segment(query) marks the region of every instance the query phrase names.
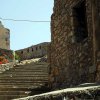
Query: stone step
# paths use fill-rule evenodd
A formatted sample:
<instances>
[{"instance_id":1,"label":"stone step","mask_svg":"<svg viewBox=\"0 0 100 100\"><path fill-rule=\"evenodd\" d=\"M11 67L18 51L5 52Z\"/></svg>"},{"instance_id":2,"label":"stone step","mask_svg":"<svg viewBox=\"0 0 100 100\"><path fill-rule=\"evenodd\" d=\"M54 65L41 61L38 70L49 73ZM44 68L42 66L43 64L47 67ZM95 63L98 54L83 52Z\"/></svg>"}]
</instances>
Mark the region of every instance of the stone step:
<instances>
[{"instance_id":1,"label":"stone step","mask_svg":"<svg viewBox=\"0 0 100 100\"><path fill-rule=\"evenodd\" d=\"M30 87L34 87L35 88L37 86L41 86L46 84L46 82L44 83L35 83L31 84L33 83L23 84L9 84L11 83L7 84L0 84L0 88L2 87L6 88L5 89L9 87L10 88L20 88L18 87L23 88L27 89L25 88L29 89ZM2 89L0 89L0 90L1 90Z\"/></svg>"},{"instance_id":2,"label":"stone step","mask_svg":"<svg viewBox=\"0 0 100 100\"><path fill-rule=\"evenodd\" d=\"M36 64L26 64L22 65L17 65L14 67L25 67L23 66L28 67L26 66L34 67L34 68L38 66L39 67L43 66L44 67L49 65L47 64L40 64L42 65Z\"/></svg>"},{"instance_id":3,"label":"stone step","mask_svg":"<svg viewBox=\"0 0 100 100\"><path fill-rule=\"evenodd\" d=\"M2 73L4 74L0 75L0 78L5 77L3 78L10 77L18 77L18 76L22 77L20 76L25 77L23 76L28 77L28 76L31 77L37 77L35 76L40 77L48 77L49 74L45 73L39 73L37 74L33 73L35 74L29 73L25 73L27 74L22 73L16 74L18 73L12 73L6 74Z\"/></svg>"},{"instance_id":4,"label":"stone step","mask_svg":"<svg viewBox=\"0 0 100 100\"><path fill-rule=\"evenodd\" d=\"M33 81L37 81L48 80L48 77L9 77L5 78L0 78L0 82L5 81L11 80L14 81L20 81L18 80L25 81L23 80L30 81L28 80Z\"/></svg>"},{"instance_id":5,"label":"stone step","mask_svg":"<svg viewBox=\"0 0 100 100\"><path fill-rule=\"evenodd\" d=\"M0 76L0 79L13 78L20 78L18 77L22 78L26 77L24 78L38 78L36 79L41 78L48 78L48 76L46 75L40 75L42 76L38 75L33 75L35 76L31 75L30 76L28 75L19 75L21 76L17 75L11 75L7 76Z\"/></svg>"},{"instance_id":6,"label":"stone step","mask_svg":"<svg viewBox=\"0 0 100 100\"><path fill-rule=\"evenodd\" d=\"M19 75L48 75L48 73L40 72L10 72L6 73L0 74L1 75L7 74L6 75L8 74Z\"/></svg>"},{"instance_id":7,"label":"stone step","mask_svg":"<svg viewBox=\"0 0 100 100\"><path fill-rule=\"evenodd\" d=\"M33 68L38 67L44 66L43 67L49 66L48 65L48 64L26 64L22 65L17 65L14 67L29 67L27 66L31 67L35 67Z\"/></svg>"},{"instance_id":8,"label":"stone step","mask_svg":"<svg viewBox=\"0 0 100 100\"><path fill-rule=\"evenodd\" d=\"M49 68L33 68L27 67L29 68L22 67L24 68L19 68L15 67L17 68L13 68L9 70L20 70L18 69L23 70L47 70Z\"/></svg>"},{"instance_id":9,"label":"stone step","mask_svg":"<svg viewBox=\"0 0 100 100\"><path fill-rule=\"evenodd\" d=\"M5 75L12 75L10 74L15 75L29 75L27 74L32 75L48 75L48 73L46 72L26 72L28 71L24 72L19 72L21 71L17 72L9 72L1 74L0 75L0 76Z\"/></svg>"},{"instance_id":10,"label":"stone step","mask_svg":"<svg viewBox=\"0 0 100 100\"><path fill-rule=\"evenodd\" d=\"M48 73L26 73L22 72L24 73L17 73L19 74L15 73L11 73L5 74L4 73L1 75L0 76L2 77L7 75L8 77L11 76L41 76L39 77L44 76L48 76Z\"/></svg>"},{"instance_id":11,"label":"stone step","mask_svg":"<svg viewBox=\"0 0 100 100\"><path fill-rule=\"evenodd\" d=\"M38 69L36 68L37 69L29 68L17 68L19 69L15 68L17 69L10 69L10 71L17 71L22 70L20 71L24 70L27 71L25 70L30 71L34 71L32 70L37 71L47 71L47 69L45 68Z\"/></svg>"},{"instance_id":12,"label":"stone step","mask_svg":"<svg viewBox=\"0 0 100 100\"><path fill-rule=\"evenodd\" d=\"M44 80L4 80L0 81L0 84L6 84L10 83L11 84L16 83L14 84L20 83L24 84L29 83L27 84L31 83L29 84L34 83L44 83L49 81L46 79Z\"/></svg>"},{"instance_id":13,"label":"stone step","mask_svg":"<svg viewBox=\"0 0 100 100\"><path fill-rule=\"evenodd\" d=\"M7 95L1 95L0 98L0 100L10 100L18 98L26 97L28 95L9 95L11 96Z\"/></svg>"},{"instance_id":14,"label":"stone step","mask_svg":"<svg viewBox=\"0 0 100 100\"><path fill-rule=\"evenodd\" d=\"M6 80L0 81L0 84L32 84L43 83L47 83L49 81L46 79L44 80L23 80L25 81L17 80Z\"/></svg>"},{"instance_id":15,"label":"stone step","mask_svg":"<svg viewBox=\"0 0 100 100\"><path fill-rule=\"evenodd\" d=\"M44 68L48 68L48 66L46 65L43 66L42 64L42 66L38 65L26 66L27 65L23 66L16 66L13 68L31 68L35 69L38 68L36 69Z\"/></svg>"},{"instance_id":16,"label":"stone step","mask_svg":"<svg viewBox=\"0 0 100 100\"><path fill-rule=\"evenodd\" d=\"M30 93L30 91L34 89L34 93L37 94L35 93L39 93L40 89L39 88L43 87L47 87L47 85L46 85L48 82L48 68L46 62L44 65L43 63L35 64L29 63L31 64L23 65L18 65L13 68L8 70L3 73L0 74L0 100L11 100L11 99L23 97L28 96L28 93ZM39 90L36 89L38 88ZM42 89L41 92L42 94Z\"/></svg>"},{"instance_id":17,"label":"stone step","mask_svg":"<svg viewBox=\"0 0 100 100\"><path fill-rule=\"evenodd\" d=\"M14 85L9 85L11 84L5 85L0 85L0 91L17 91L15 90L19 91L17 90L22 91L26 90L24 91L28 90L27 91L34 89L33 90L40 87L45 86L46 83L43 84L43 83L39 84L34 84L36 85L32 84L34 85L30 84L28 84L22 85L24 84Z\"/></svg>"},{"instance_id":18,"label":"stone step","mask_svg":"<svg viewBox=\"0 0 100 100\"><path fill-rule=\"evenodd\" d=\"M3 95L26 95L30 93L32 91L0 91L0 96Z\"/></svg>"},{"instance_id":19,"label":"stone step","mask_svg":"<svg viewBox=\"0 0 100 100\"><path fill-rule=\"evenodd\" d=\"M48 68L48 66L47 65L42 65L41 67L40 65L31 65L31 66L26 66L25 64L24 66L15 66L14 68L33 68L33 69L36 69L36 68L39 69L39 68ZM12 68L12 69L14 69Z\"/></svg>"},{"instance_id":20,"label":"stone step","mask_svg":"<svg viewBox=\"0 0 100 100\"><path fill-rule=\"evenodd\" d=\"M41 77L37 76L39 77L23 77L19 76L21 77L7 77L3 78L5 77L0 77L1 82L3 80L10 80L8 79L15 80L26 80L24 79L29 80L39 80L44 79L48 79L48 77L47 76L43 77L39 76Z\"/></svg>"},{"instance_id":21,"label":"stone step","mask_svg":"<svg viewBox=\"0 0 100 100\"><path fill-rule=\"evenodd\" d=\"M15 85L20 84L24 84L22 85L27 84L36 84L47 83L49 81L45 80L43 81L4 81L0 82L1 85L4 84L2 85L7 84L12 84L10 85L15 84L17 84Z\"/></svg>"},{"instance_id":22,"label":"stone step","mask_svg":"<svg viewBox=\"0 0 100 100\"><path fill-rule=\"evenodd\" d=\"M23 74L19 73L21 74L14 73L16 74L12 73L8 73L10 74L4 74L0 76L2 79L2 77L6 78L7 77L13 77L11 76L15 77L13 76L17 77L15 76L25 77L23 76L27 77L29 76L30 77L37 77L35 76L39 77L43 77L41 76L46 77L47 76L48 78L48 74L41 74L43 73L35 74L29 73L25 74L21 73Z\"/></svg>"},{"instance_id":23,"label":"stone step","mask_svg":"<svg viewBox=\"0 0 100 100\"><path fill-rule=\"evenodd\" d=\"M3 74L15 73L37 73L35 74L41 73L46 74L44 73L48 74L48 72L46 71L8 71L10 72L6 72ZM1 75L1 74L0 73L0 75Z\"/></svg>"},{"instance_id":24,"label":"stone step","mask_svg":"<svg viewBox=\"0 0 100 100\"><path fill-rule=\"evenodd\" d=\"M41 67L39 68L43 67L47 67L49 65L34 65L30 64L32 65L19 65L14 67L30 67L35 68L38 67L36 68Z\"/></svg>"},{"instance_id":25,"label":"stone step","mask_svg":"<svg viewBox=\"0 0 100 100\"><path fill-rule=\"evenodd\" d=\"M15 83L17 83L15 84L20 83L24 83L22 84L27 83L41 83L48 82L48 80L2 80L1 82L0 80L0 84L3 83L3 84L6 83L12 83L10 84Z\"/></svg>"},{"instance_id":26,"label":"stone step","mask_svg":"<svg viewBox=\"0 0 100 100\"><path fill-rule=\"evenodd\" d=\"M33 72L38 73L39 72L44 73L48 73L48 71L37 71L39 70L35 71L34 70L26 71L22 70L24 71L21 70L17 71L16 70L14 71L10 71L10 70L3 73L8 73L6 74L11 73L15 73L19 72L18 73L23 72L27 73L25 72L31 73L35 73Z\"/></svg>"},{"instance_id":27,"label":"stone step","mask_svg":"<svg viewBox=\"0 0 100 100\"><path fill-rule=\"evenodd\" d=\"M39 79L4 79L0 80L0 83L7 82L39 82L40 81L41 82L48 81L48 78L43 78Z\"/></svg>"},{"instance_id":28,"label":"stone step","mask_svg":"<svg viewBox=\"0 0 100 100\"><path fill-rule=\"evenodd\" d=\"M23 82L25 83L20 82L16 82L10 83L12 82L2 83L4 82L0 83L0 85L13 85L11 86L16 85L16 86L20 85L24 85L22 86L27 85L33 85L31 86L35 85L38 85L44 82ZM44 83L46 83L45 81Z\"/></svg>"},{"instance_id":29,"label":"stone step","mask_svg":"<svg viewBox=\"0 0 100 100\"><path fill-rule=\"evenodd\" d=\"M28 90L37 88L35 87L40 87L46 84L38 84L34 85L0 85L0 90L4 90L2 88L3 86L5 91L6 89L7 90L9 86L9 89L13 89L11 90L15 89L15 90L19 89L21 92L24 88L26 90L27 89Z\"/></svg>"},{"instance_id":30,"label":"stone step","mask_svg":"<svg viewBox=\"0 0 100 100\"><path fill-rule=\"evenodd\" d=\"M30 89L34 89L41 87L45 85L45 83L41 84L34 84L30 86L31 85L24 85L26 86L22 85L17 86L15 85L0 85L0 91L30 91ZM34 85L34 86L33 87L33 85ZM30 87L31 87L32 88L30 88Z\"/></svg>"},{"instance_id":31,"label":"stone step","mask_svg":"<svg viewBox=\"0 0 100 100\"><path fill-rule=\"evenodd\" d=\"M40 62L36 63L32 62L24 65L48 65L48 63L44 62Z\"/></svg>"},{"instance_id":32,"label":"stone step","mask_svg":"<svg viewBox=\"0 0 100 100\"><path fill-rule=\"evenodd\" d=\"M34 71L39 72L48 72L48 70L46 69L11 69L13 70L9 70L6 72L10 71L14 72L12 71L29 71L27 72L31 71L30 72Z\"/></svg>"},{"instance_id":33,"label":"stone step","mask_svg":"<svg viewBox=\"0 0 100 100\"><path fill-rule=\"evenodd\" d=\"M48 77L48 74L38 75L37 74L33 75L23 75L25 74L20 75L14 74L15 75L11 74L2 74L4 75L0 75L0 79L2 76L3 78L8 77Z\"/></svg>"},{"instance_id":34,"label":"stone step","mask_svg":"<svg viewBox=\"0 0 100 100\"><path fill-rule=\"evenodd\" d=\"M25 69L24 71L24 69L22 70L18 69L20 70L10 70L5 72L48 72L48 70L29 70Z\"/></svg>"},{"instance_id":35,"label":"stone step","mask_svg":"<svg viewBox=\"0 0 100 100\"><path fill-rule=\"evenodd\" d=\"M15 70L13 69L20 70L18 69L23 70L25 69L30 70L28 69L33 70L47 70L49 68L47 66L43 67L45 66L38 66L40 67L36 66L37 67L31 66L32 67L28 66L20 66L22 67L18 66L10 69L11 70Z\"/></svg>"}]
</instances>

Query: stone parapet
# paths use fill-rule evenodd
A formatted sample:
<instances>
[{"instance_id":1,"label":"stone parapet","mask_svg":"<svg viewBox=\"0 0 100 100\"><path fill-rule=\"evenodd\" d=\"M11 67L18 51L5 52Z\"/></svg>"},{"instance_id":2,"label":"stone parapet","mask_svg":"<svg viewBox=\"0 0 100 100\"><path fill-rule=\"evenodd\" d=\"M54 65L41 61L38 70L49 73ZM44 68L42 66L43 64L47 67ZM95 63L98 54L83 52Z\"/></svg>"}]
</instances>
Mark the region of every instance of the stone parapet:
<instances>
[{"instance_id":1,"label":"stone parapet","mask_svg":"<svg viewBox=\"0 0 100 100\"><path fill-rule=\"evenodd\" d=\"M76 88L78 87L74 88L69 88L56 91L54 91L38 95L31 96L23 98L13 99L14 100L49 100L47 99L52 100L89 100L87 99L95 100L99 100L100 96L99 94L100 90L100 86L92 86L88 87L80 87Z\"/></svg>"}]
</instances>

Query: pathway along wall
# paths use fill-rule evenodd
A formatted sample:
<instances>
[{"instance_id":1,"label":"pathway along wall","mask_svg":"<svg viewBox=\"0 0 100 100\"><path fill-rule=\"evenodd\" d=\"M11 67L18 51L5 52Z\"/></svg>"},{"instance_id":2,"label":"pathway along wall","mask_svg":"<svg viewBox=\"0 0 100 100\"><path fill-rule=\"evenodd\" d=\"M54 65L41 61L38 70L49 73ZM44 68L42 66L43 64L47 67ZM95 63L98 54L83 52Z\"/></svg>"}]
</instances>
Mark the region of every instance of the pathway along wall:
<instances>
[{"instance_id":1,"label":"pathway along wall","mask_svg":"<svg viewBox=\"0 0 100 100\"><path fill-rule=\"evenodd\" d=\"M97 57L97 53L99 50L99 49L100 41L98 38L98 37L100 33L99 27L100 29L100 14L100 1L98 0L54 0L54 6L53 11L54 11L51 17L51 29L52 35L51 39L52 39L49 49L49 59L48 59L50 63L50 74L49 79L50 77L49 83L51 87L52 84L53 88L62 88L77 85L82 83L91 82L100 81L100 67L97 67L97 62L100 57ZM97 73L98 71L98 78L96 78ZM99 45L96 44L98 43Z\"/></svg>"}]
</instances>

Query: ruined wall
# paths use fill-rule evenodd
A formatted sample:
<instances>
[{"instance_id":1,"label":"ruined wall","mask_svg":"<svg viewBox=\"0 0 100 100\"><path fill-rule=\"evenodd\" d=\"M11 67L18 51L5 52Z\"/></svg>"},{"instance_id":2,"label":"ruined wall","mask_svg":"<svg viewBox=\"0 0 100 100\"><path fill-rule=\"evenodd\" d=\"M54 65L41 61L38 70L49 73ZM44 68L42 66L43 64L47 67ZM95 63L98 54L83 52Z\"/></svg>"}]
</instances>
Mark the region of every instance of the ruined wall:
<instances>
[{"instance_id":1,"label":"ruined wall","mask_svg":"<svg viewBox=\"0 0 100 100\"><path fill-rule=\"evenodd\" d=\"M52 38L49 57L50 67L50 84L53 84L53 87L64 87L71 86L87 82L93 82L95 81L96 73L96 51L94 38L93 38L95 34L94 29L95 25L93 21L94 21L93 17L95 16L93 15L95 10L93 5L95 1L93 0L55 0L54 5L54 9L53 7L54 12L51 17L51 28ZM84 25L78 22L81 20L81 14L84 13L85 18L86 22ZM80 7L82 2L82 4L85 8L84 12L79 11L78 7ZM85 35L82 33L86 33L87 32L88 33ZM87 31L86 31L86 27L87 29ZM83 7L82 10L84 9ZM75 11L76 9L76 13ZM84 26L84 30L83 28Z\"/></svg>"},{"instance_id":2,"label":"ruined wall","mask_svg":"<svg viewBox=\"0 0 100 100\"><path fill-rule=\"evenodd\" d=\"M47 55L47 48L49 44L49 42L45 42L43 43L42 43L35 45L32 46L27 48L15 51L17 55L18 54L20 58L20 60L23 60L35 58L42 57L46 55Z\"/></svg>"},{"instance_id":3,"label":"ruined wall","mask_svg":"<svg viewBox=\"0 0 100 100\"><path fill-rule=\"evenodd\" d=\"M2 25L1 20L0 23L0 48L10 50L10 30L6 28Z\"/></svg>"}]
</instances>

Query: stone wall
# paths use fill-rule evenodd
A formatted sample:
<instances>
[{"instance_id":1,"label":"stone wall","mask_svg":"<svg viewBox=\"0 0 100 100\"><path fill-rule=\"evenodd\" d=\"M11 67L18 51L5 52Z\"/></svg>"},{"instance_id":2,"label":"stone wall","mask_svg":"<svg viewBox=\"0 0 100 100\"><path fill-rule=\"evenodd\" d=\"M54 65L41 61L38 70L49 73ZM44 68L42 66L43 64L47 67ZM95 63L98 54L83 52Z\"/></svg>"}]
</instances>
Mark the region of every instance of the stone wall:
<instances>
[{"instance_id":1,"label":"stone wall","mask_svg":"<svg viewBox=\"0 0 100 100\"><path fill-rule=\"evenodd\" d=\"M100 96L99 94L100 90L100 86L92 86L88 87L80 87L76 88L78 87L74 88L69 88L55 91L51 91L51 92L44 93L37 95L30 96L22 98L12 99L15 100L99 100Z\"/></svg>"},{"instance_id":2,"label":"stone wall","mask_svg":"<svg viewBox=\"0 0 100 100\"><path fill-rule=\"evenodd\" d=\"M50 42L46 42L42 43L35 45L32 46L27 48L15 51L16 53L17 54L18 54L21 60L23 60L35 58L42 57L46 55L47 55L47 50L49 43Z\"/></svg>"},{"instance_id":3,"label":"stone wall","mask_svg":"<svg viewBox=\"0 0 100 100\"><path fill-rule=\"evenodd\" d=\"M0 48L5 49L11 50L10 49L10 30L6 28L2 25L1 20L0 23Z\"/></svg>"},{"instance_id":4,"label":"stone wall","mask_svg":"<svg viewBox=\"0 0 100 100\"><path fill-rule=\"evenodd\" d=\"M96 41L96 31L98 30L98 26L100 29L100 25L96 19L95 20L95 16L98 16L98 10L95 11L95 9L99 7L96 6L99 5L97 0L54 0L54 6L53 11L54 11L51 17L51 31L52 35L51 40L52 38L51 45L49 50L50 74L50 87L52 84L53 88L55 88L59 87L59 88L72 86L77 85L83 83L89 82L93 82L97 81L96 78L96 73L98 68L96 67L97 65L97 60L96 52L97 54ZM100 22L100 17L99 20ZM99 43L100 45L100 40ZM100 80L100 75L99 78Z\"/></svg>"},{"instance_id":5,"label":"stone wall","mask_svg":"<svg viewBox=\"0 0 100 100\"><path fill-rule=\"evenodd\" d=\"M94 6L95 10L94 9L95 15L94 22L96 26L95 27L95 40L96 44L95 47L97 51L96 52L96 67L97 65L96 70L97 68L96 73L97 71L96 76L96 80L99 81L100 81L100 2L99 0L95 1L97 2L94 2ZM97 13L98 11L99 13ZM98 6L95 6L96 5Z\"/></svg>"}]
</instances>

